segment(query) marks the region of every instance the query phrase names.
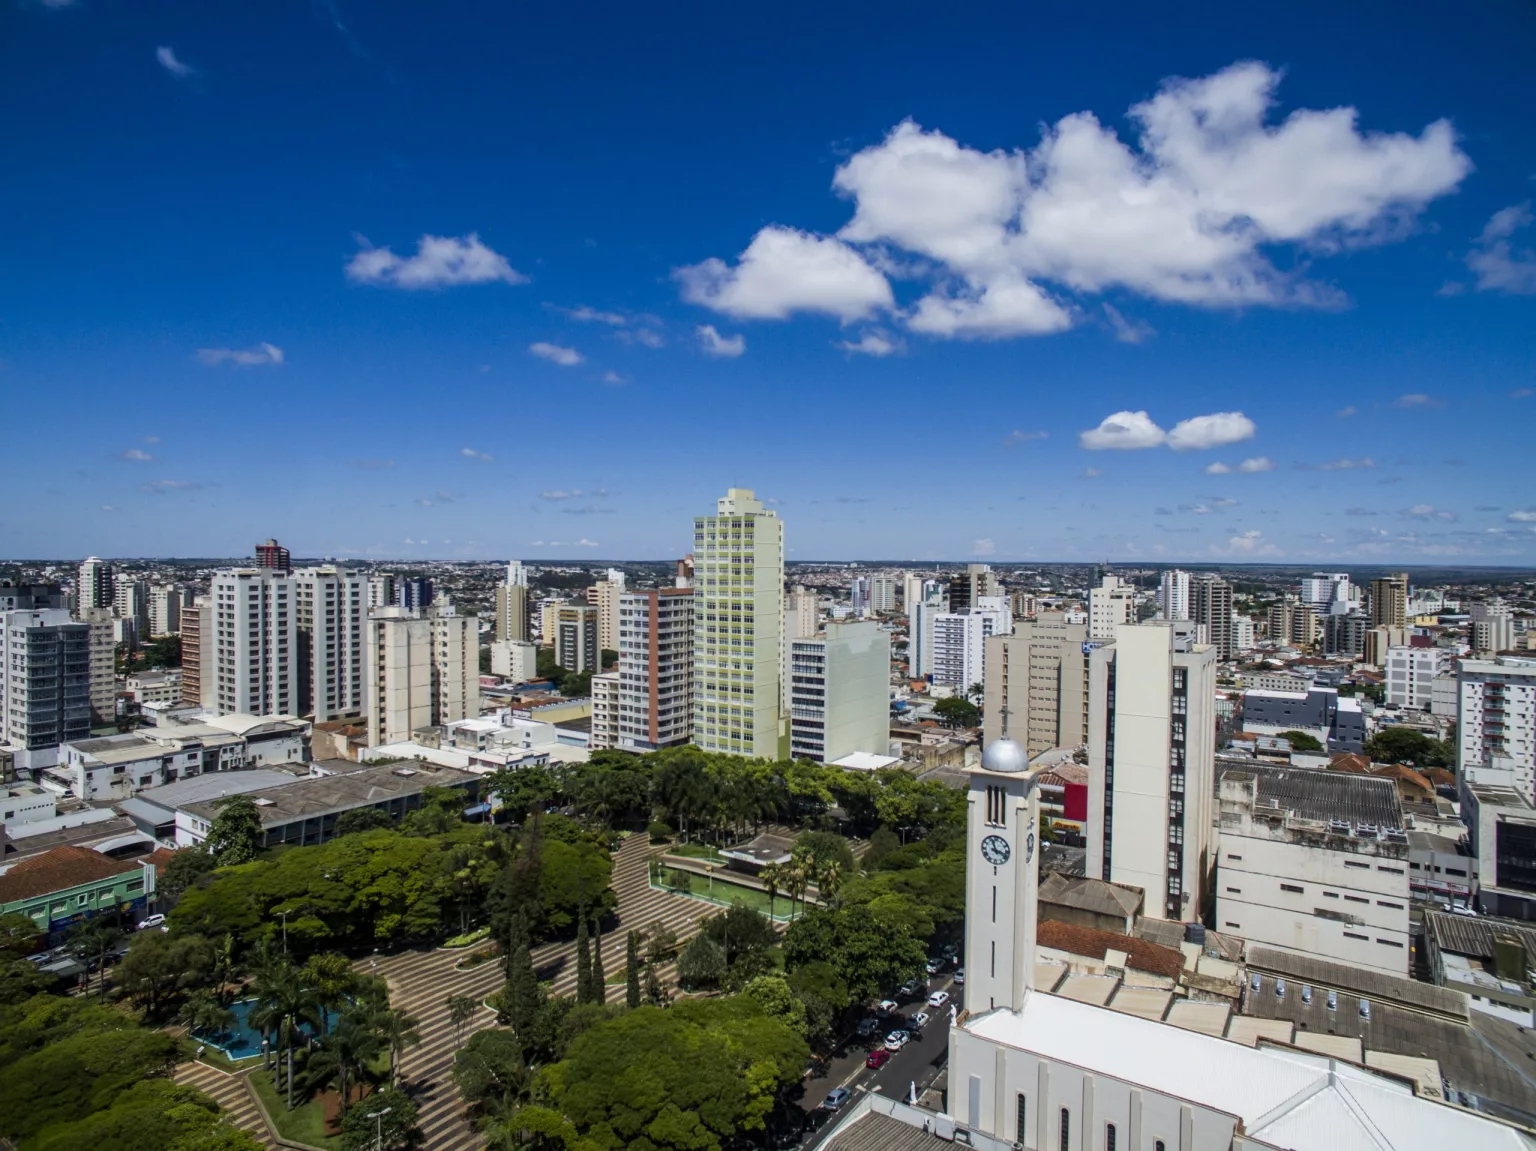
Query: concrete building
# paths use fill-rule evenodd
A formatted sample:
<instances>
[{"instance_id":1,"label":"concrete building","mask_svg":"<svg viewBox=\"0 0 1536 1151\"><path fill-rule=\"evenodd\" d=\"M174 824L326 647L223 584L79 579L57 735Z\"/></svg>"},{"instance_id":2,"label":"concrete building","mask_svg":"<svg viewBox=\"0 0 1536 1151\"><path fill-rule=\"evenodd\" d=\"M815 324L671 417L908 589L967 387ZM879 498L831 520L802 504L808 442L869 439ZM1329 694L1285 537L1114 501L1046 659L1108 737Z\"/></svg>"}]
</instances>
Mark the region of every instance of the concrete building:
<instances>
[{"instance_id":1,"label":"concrete building","mask_svg":"<svg viewBox=\"0 0 1536 1151\"><path fill-rule=\"evenodd\" d=\"M896 576L885 574L876 574L871 577L871 608L877 613L893 613L897 610L896 595Z\"/></svg>"},{"instance_id":2,"label":"concrete building","mask_svg":"<svg viewBox=\"0 0 1536 1151\"><path fill-rule=\"evenodd\" d=\"M1100 586L1090 589L1089 620L1089 637L1095 639L1113 639L1117 627L1122 624L1132 624L1136 622L1135 588L1114 575L1108 574L1103 576Z\"/></svg>"},{"instance_id":3,"label":"concrete building","mask_svg":"<svg viewBox=\"0 0 1536 1151\"><path fill-rule=\"evenodd\" d=\"M1408 577L1405 572L1371 580L1371 626L1401 629L1407 626Z\"/></svg>"},{"instance_id":4,"label":"concrete building","mask_svg":"<svg viewBox=\"0 0 1536 1151\"><path fill-rule=\"evenodd\" d=\"M495 589L495 640L505 642L520 642L529 640L528 598L527 574L520 561L509 561L507 575L504 583Z\"/></svg>"},{"instance_id":5,"label":"concrete building","mask_svg":"<svg viewBox=\"0 0 1536 1151\"><path fill-rule=\"evenodd\" d=\"M908 667L910 678L919 679L934 675L933 647L934 633L934 622L937 617L948 613L948 606L942 587L931 583L924 586L923 597L910 603L907 608L908 622Z\"/></svg>"},{"instance_id":6,"label":"concrete building","mask_svg":"<svg viewBox=\"0 0 1536 1151\"><path fill-rule=\"evenodd\" d=\"M76 588L76 611L82 611L94 608L112 609L115 605L114 578L111 566L97 557L93 556L85 560L78 569Z\"/></svg>"},{"instance_id":7,"label":"concrete building","mask_svg":"<svg viewBox=\"0 0 1536 1151\"><path fill-rule=\"evenodd\" d=\"M986 639L985 674L984 742L988 744L1006 736L1022 744L1031 759L1052 748L1085 745L1088 741L1089 652L1098 644L1089 642L1086 625L1065 623L1061 613L1042 613L1033 621L1015 623L1013 633Z\"/></svg>"},{"instance_id":8,"label":"concrete building","mask_svg":"<svg viewBox=\"0 0 1536 1151\"><path fill-rule=\"evenodd\" d=\"M254 547L255 567L285 574L289 573L292 567L289 549L280 545L274 540L270 538Z\"/></svg>"},{"instance_id":9,"label":"concrete building","mask_svg":"<svg viewBox=\"0 0 1536 1151\"><path fill-rule=\"evenodd\" d=\"M1409 974L1410 947L1408 842L1396 789L1390 780L1330 771L1252 766L1223 772L1218 794L1220 828L1216 887L1216 925L1219 930L1279 949L1405 976Z\"/></svg>"},{"instance_id":10,"label":"concrete building","mask_svg":"<svg viewBox=\"0 0 1536 1151\"><path fill-rule=\"evenodd\" d=\"M372 609L393 606L395 599L395 589L396 577L388 573L374 573L368 578L368 608Z\"/></svg>"},{"instance_id":11,"label":"concrete building","mask_svg":"<svg viewBox=\"0 0 1536 1151\"><path fill-rule=\"evenodd\" d=\"M616 670L593 675L590 682L591 700L591 711L589 727L589 747L594 750L618 748L619 728L620 671Z\"/></svg>"},{"instance_id":12,"label":"concrete building","mask_svg":"<svg viewBox=\"0 0 1536 1151\"><path fill-rule=\"evenodd\" d=\"M903 573L901 579L902 595L901 606L903 611L909 611L911 606L923 599L925 584L932 578L921 573Z\"/></svg>"},{"instance_id":13,"label":"concrete building","mask_svg":"<svg viewBox=\"0 0 1536 1151\"><path fill-rule=\"evenodd\" d=\"M181 621L182 671L181 702L188 706L216 710L217 668L217 635L212 595L200 595L195 598L191 606L183 610Z\"/></svg>"},{"instance_id":14,"label":"concrete building","mask_svg":"<svg viewBox=\"0 0 1536 1151\"><path fill-rule=\"evenodd\" d=\"M1189 572L1175 569L1162 572L1158 595L1158 607L1163 619L1169 621L1188 620L1192 618L1191 579Z\"/></svg>"},{"instance_id":15,"label":"concrete building","mask_svg":"<svg viewBox=\"0 0 1536 1151\"><path fill-rule=\"evenodd\" d=\"M791 757L830 763L857 752L885 756L890 746L890 635L874 621L828 623L824 636L790 641L791 708L790 715Z\"/></svg>"},{"instance_id":16,"label":"concrete building","mask_svg":"<svg viewBox=\"0 0 1536 1151\"><path fill-rule=\"evenodd\" d=\"M135 734L130 733L71 741L61 746L59 763L45 770L39 780L44 786L87 802L125 799L143 790L164 785L188 775L200 774L201 754L197 748L168 747Z\"/></svg>"},{"instance_id":17,"label":"concrete building","mask_svg":"<svg viewBox=\"0 0 1536 1151\"><path fill-rule=\"evenodd\" d=\"M620 602L618 747L638 753L686 743L691 739L695 632L693 590L684 586L626 593Z\"/></svg>"},{"instance_id":18,"label":"concrete building","mask_svg":"<svg viewBox=\"0 0 1536 1151\"><path fill-rule=\"evenodd\" d=\"M436 592L432 579L425 577L411 576L413 577L397 577L394 586L394 597L390 606L400 607L409 613L420 615L425 613L436 601Z\"/></svg>"},{"instance_id":19,"label":"concrete building","mask_svg":"<svg viewBox=\"0 0 1536 1151\"><path fill-rule=\"evenodd\" d=\"M1454 670L1449 670L1437 676L1432 685L1430 711L1433 716L1454 719L1459 711L1459 676Z\"/></svg>"},{"instance_id":20,"label":"concrete building","mask_svg":"<svg viewBox=\"0 0 1536 1151\"><path fill-rule=\"evenodd\" d=\"M496 640L491 643L491 669L493 674L515 683L529 682L537 676L537 646L531 642L514 640Z\"/></svg>"},{"instance_id":21,"label":"concrete building","mask_svg":"<svg viewBox=\"0 0 1536 1151\"><path fill-rule=\"evenodd\" d=\"M116 859L90 848L66 844L15 864L0 875L0 914L25 916L33 922L50 945L58 942L71 928L99 914L123 913L130 923L135 915L142 912L155 891L156 867L150 860Z\"/></svg>"},{"instance_id":22,"label":"concrete building","mask_svg":"<svg viewBox=\"0 0 1536 1151\"><path fill-rule=\"evenodd\" d=\"M1238 653L1245 653L1254 650L1257 646L1258 629L1256 621L1251 617L1236 615L1233 618L1233 648Z\"/></svg>"},{"instance_id":23,"label":"concrete building","mask_svg":"<svg viewBox=\"0 0 1536 1151\"><path fill-rule=\"evenodd\" d=\"M1509 608L1501 602L1483 602L1473 603L1468 609L1471 646L1474 652L1480 656L1491 656L1499 652L1515 650L1513 615Z\"/></svg>"},{"instance_id":24,"label":"concrete building","mask_svg":"<svg viewBox=\"0 0 1536 1151\"><path fill-rule=\"evenodd\" d=\"M598 608L590 605L565 604L556 609L554 621L554 646L556 664L570 672L600 672L600 621Z\"/></svg>"},{"instance_id":25,"label":"concrete building","mask_svg":"<svg viewBox=\"0 0 1536 1151\"><path fill-rule=\"evenodd\" d=\"M964 612L937 613L932 619L932 666L933 682L966 691L985 682L985 642L990 636L1011 634L1013 626L1011 606L1005 597L982 596Z\"/></svg>"},{"instance_id":26,"label":"concrete building","mask_svg":"<svg viewBox=\"0 0 1536 1151\"><path fill-rule=\"evenodd\" d=\"M333 567L300 569L292 574L296 626L299 713L321 722L361 717L366 707L364 633L367 617L365 577L357 570Z\"/></svg>"},{"instance_id":27,"label":"concrete building","mask_svg":"<svg viewBox=\"0 0 1536 1151\"><path fill-rule=\"evenodd\" d=\"M776 759L789 748L782 712L784 530L776 513L765 508L750 489L731 488L717 503L716 514L694 520L695 585L694 590L694 673L693 742L709 750Z\"/></svg>"},{"instance_id":28,"label":"concrete building","mask_svg":"<svg viewBox=\"0 0 1536 1151\"><path fill-rule=\"evenodd\" d=\"M954 613L961 613L977 605L982 598L998 596L999 590L995 575L989 565L974 563L967 565L966 570L951 577L948 582L948 596L949 610Z\"/></svg>"},{"instance_id":29,"label":"concrete building","mask_svg":"<svg viewBox=\"0 0 1536 1151\"><path fill-rule=\"evenodd\" d=\"M1322 616L1324 649L1324 656L1340 658L1354 658L1363 655L1367 635L1370 629L1368 620L1364 615L1335 613Z\"/></svg>"},{"instance_id":30,"label":"concrete building","mask_svg":"<svg viewBox=\"0 0 1536 1151\"><path fill-rule=\"evenodd\" d=\"M1385 703L1389 706L1430 710L1436 678L1453 668L1453 652L1446 648L1397 646L1387 648L1386 660Z\"/></svg>"},{"instance_id":31,"label":"concrete building","mask_svg":"<svg viewBox=\"0 0 1536 1151\"><path fill-rule=\"evenodd\" d=\"M0 612L0 738L10 748L16 770L34 771L57 763L60 744L88 736L92 722L91 625L74 620L64 608L29 608Z\"/></svg>"},{"instance_id":32,"label":"concrete building","mask_svg":"<svg viewBox=\"0 0 1536 1151\"><path fill-rule=\"evenodd\" d=\"M140 706L152 703L169 704L179 702L181 697L181 681L182 673L180 668L144 671L128 674L124 681L124 690Z\"/></svg>"},{"instance_id":33,"label":"concrete building","mask_svg":"<svg viewBox=\"0 0 1536 1151\"><path fill-rule=\"evenodd\" d=\"M552 601L541 604L539 610L539 631L538 642L541 647L554 647L557 629L556 622L560 608L567 606L563 601Z\"/></svg>"},{"instance_id":34,"label":"concrete building","mask_svg":"<svg viewBox=\"0 0 1536 1151\"><path fill-rule=\"evenodd\" d=\"M1530 1029L1536 1001L1531 972L1536 963L1536 929L1519 924L1427 910L1424 915L1426 959L1433 983L1465 993L1473 1009Z\"/></svg>"},{"instance_id":35,"label":"concrete building","mask_svg":"<svg viewBox=\"0 0 1536 1151\"><path fill-rule=\"evenodd\" d=\"M149 624L148 634L153 637L177 634L180 630L180 618L184 594L182 589L173 585L152 585L149 590L148 616Z\"/></svg>"},{"instance_id":36,"label":"concrete building","mask_svg":"<svg viewBox=\"0 0 1536 1151\"><path fill-rule=\"evenodd\" d=\"M1212 575L1201 575L1194 578L1191 587L1192 615L1201 630L1199 634L1202 642L1209 643L1221 661L1233 660L1237 655L1234 643L1232 587L1225 579Z\"/></svg>"},{"instance_id":37,"label":"concrete building","mask_svg":"<svg viewBox=\"0 0 1536 1151\"><path fill-rule=\"evenodd\" d=\"M368 736L370 747L409 740L415 731L479 715L478 621L470 617L432 615L420 619L398 609L382 609L367 621Z\"/></svg>"},{"instance_id":38,"label":"concrete building","mask_svg":"<svg viewBox=\"0 0 1536 1151\"><path fill-rule=\"evenodd\" d=\"M597 609L598 641L600 649L616 651L619 640L619 614L620 598L625 590L625 574L617 569L609 569L607 579L598 582L589 592L589 603Z\"/></svg>"},{"instance_id":39,"label":"concrete building","mask_svg":"<svg viewBox=\"0 0 1536 1151\"><path fill-rule=\"evenodd\" d=\"M1216 647L1194 641L1192 624L1176 622L1121 626L1114 641L1095 649L1090 656L1089 737L1089 785L1086 875L1144 889L1149 913L1160 909L1164 919L1198 921L1206 906L1205 882L1214 848L1213 821Z\"/></svg>"},{"instance_id":40,"label":"concrete building","mask_svg":"<svg viewBox=\"0 0 1536 1151\"><path fill-rule=\"evenodd\" d=\"M1348 573L1330 573L1316 572L1300 581L1300 600L1320 615L1333 614L1336 604L1341 606L1338 610L1347 612L1351 597L1351 585Z\"/></svg>"},{"instance_id":41,"label":"concrete building","mask_svg":"<svg viewBox=\"0 0 1536 1151\"><path fill-rule=\"evenodd\" d=\"M1330 753L1363 752L1366 733L1364 714L1358 700L1352 697L1341 697L1336 689L1313 686L1302 692L1251 690L1243 694L1242 731L1258 735L1279 735L1288 731L1301 731L1316 738Z\"/></svg>"},{"instance_id":42,"label":"concrete building","mask_svg":"<svg viewBox=\"0 0 1536 1151\"><path fill-rule=\"evenodd\" d=\"M787 595L784 622L784 633L786 640L814 637L820 629L818 599L815 592L801 585L795 585Z\"/></svg>"},{"instance_id":43,"label":"concrete building","mask_svg":"<svg viewBox=\"0 0 1536 1151\"><path fill-rule=\"evenodd\" d=\"M135 637L141 639L149 634L149 587L147 581L141 578L120 576L114 581L114 613L118 619L131 623Z\"/></svg>"},{"instance_id":44,"label":"concrete building","mask_svg":"<svg viewBox=\"0 0 1536 1151\"><path fill-rule=\"evenodd\" d=\"M1500 656L1490 660L1468 659L1460 661L1458 673L1459 701L1456 730L1458 779L1513 788L1529 802L1536 805L1536 658Z\"/></svg>"},{"instance_id":45,"label":"concrete building","mask_svg":"<svg viewBox=\"0 0 1536 1151\"><path fill-rule=\"evenodd\" d=\"M300 692L295 581L286 572L271 566L220 571L211 578L212 630L201 636L201 675L213 674L213 683L203 690L217 713L274 714L299 714L304 704Z\"/></svg>"},{"instance_id":46,"label":"concrete building","mask_svg":"<svg viewBox=\"0 0 1536 1151\"><path fill-rule=\"evenodd\" d=\"M1458 789L1461 817L1468 829L1468 847L1475 861L1477 909L1484 914L1531 921L1536 920L1536 810L1526 793L1510 787L1473 781L1458 772Z\"/></svg>"},{"instance_id":47,"label":"concrete building","mask_svg":"<svg viewBox=\"0 0 1536 1151\"><path fill-rule=\"evenodd\" d=\"M1362 655L1363 662L1371 667L1384 668L1390 651L1393 647L1409 647L1409 634L1406 628L1373 627L1366 632Z\"/></svg>"},{"instance_id":48,"label":"concrete building","mask_svg":"<svg viewBox=\"0 0 1536 1151\"><path fill-rule=\"evenodd\" d=\"M113 723L116 718L115 693L115 659L114 622L111 607L94 607L85 609L77 609L77 617L89 627L89 648L91 711L91 724L98 725Z\"/></svg>"},{"instance_id":49,"label":"concrete building","mask_svg":"<svg viewBox=\"0 0 1536 1151\"><path fill-rule=\"evenodd\" d=\"M852 615L857 618L865 618L871 613L871 602L870 581L868 576L854 576L850 583L850 607Z\"/></svg>"}]
</instances>

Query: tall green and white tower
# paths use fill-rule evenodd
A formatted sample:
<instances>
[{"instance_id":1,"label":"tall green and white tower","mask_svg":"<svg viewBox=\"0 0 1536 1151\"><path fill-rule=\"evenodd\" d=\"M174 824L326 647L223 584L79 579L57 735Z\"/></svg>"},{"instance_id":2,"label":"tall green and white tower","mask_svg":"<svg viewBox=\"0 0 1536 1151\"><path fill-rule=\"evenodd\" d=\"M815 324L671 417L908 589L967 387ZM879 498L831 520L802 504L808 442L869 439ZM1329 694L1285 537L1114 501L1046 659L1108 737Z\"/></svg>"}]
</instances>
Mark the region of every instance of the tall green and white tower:
<instances>
[{"instance_id":1,"label":"tall green and white tower","mask_svg":"<svg viewBox=\"0 0 1536 1151\"><path fill-rule=\"evenodd\" d=\"M694 529L693 743L705 749L773 759L787 755L787 731L782 713L781 656L784 571L784 528L776 513L764 508L751 489L732 488L718 501L715 515L695 518Z\"/></svg>"}]
</instances>

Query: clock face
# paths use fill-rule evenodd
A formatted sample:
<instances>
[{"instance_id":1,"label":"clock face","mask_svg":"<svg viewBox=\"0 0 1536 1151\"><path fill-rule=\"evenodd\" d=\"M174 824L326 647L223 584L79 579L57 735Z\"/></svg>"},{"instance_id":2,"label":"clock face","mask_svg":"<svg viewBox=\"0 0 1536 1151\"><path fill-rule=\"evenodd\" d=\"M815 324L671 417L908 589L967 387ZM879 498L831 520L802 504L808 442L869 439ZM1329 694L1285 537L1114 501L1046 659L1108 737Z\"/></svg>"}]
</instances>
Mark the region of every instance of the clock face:
<instances>
[{"instance_id":1,"label":"clock face","mask_svg":"<svg viewBox=\"0 0 1536 1151\"><path fill-rule=\"evenodd\" d=\"M980 846L981 852L985 860L994 865L1006 864L1009 860L1011 855L1011 848L1006 839L996 835L988 835L982 841Z\"/></svg>"}]
</instances>

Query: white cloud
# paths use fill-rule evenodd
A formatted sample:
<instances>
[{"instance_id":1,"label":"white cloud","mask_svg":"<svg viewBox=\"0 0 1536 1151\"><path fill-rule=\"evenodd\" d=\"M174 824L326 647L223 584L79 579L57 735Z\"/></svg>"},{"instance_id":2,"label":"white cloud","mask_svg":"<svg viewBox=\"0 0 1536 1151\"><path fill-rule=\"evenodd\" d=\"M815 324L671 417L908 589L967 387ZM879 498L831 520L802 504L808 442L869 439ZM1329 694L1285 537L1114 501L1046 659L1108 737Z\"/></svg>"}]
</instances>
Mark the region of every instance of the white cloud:
<instances>
[{"instance_id":1,"label":"white cloud","mask_svg":"<svg viewBox=\"0 0 1536 1151\"><path fill-rule=\"evenodd\" d=\"M1044 431L1036 431L1026 432L1015 428L1005 440L1005 446L1011 447L1048 438L1048 433Z\"/></svg>"},{"instance_id":2,"label":"white cloud","mask_svg":"<svg viewBox=\"0 0 1536 1151\"><path fill-rule=\"evenodd\" d=\"M1212 552L1238 555L1255 556L1276 556L1281 554L1280 549L1273 544L1265 541L1262 532L1255 530L1249 530L1230 537L1225 546L1212 545Z\"/></svg>"},{"instance_id":3,"label":"white cloud","mask_svg":"<svg viewBox=\"0 0 1536 1151\"><path fill-rule=\"evenodd\" d=\"M703 350L709 355L722 358L735 358L743 354L746 346L745 337L739 334L727 337L721 335L714 325L699 325L695 331Z\"/></svg>"},{"instance_id":4,"label":"white cloud","mask_svg":"<svg viewBox=\"0 0 1536 1151\"><path fill-rule=\"evenodd\" d=\"M1314 466L1315 470L1330 471L1366 469L1374 468L1376 464L1369 456L1361 459L1342 458ZM1299 465L1306 469L1310 465Z\"/></svg>"},{"instance_id":5,"label":"white cloud","mask_svg":"<svg viewBox=\"0 0 1536 1151\"><path fill-rule=\"evenodd\" d=\"M377 286L414 290L442 288L461 285L500 282L517 285L528 278L512 268L506 258L485 245L474 232L465 237L421 236L415 256L401 258L388 247L374 248L360 238L361 248L345 266L346 276L355 282Z\"/></svg>"},{"instance_id":6,"label":"white cloud","mask_svg":"<svg viewBox=\"0 0 1536 1151\"><path fill-rule=\"evenodd\" d=\"M1239 501L1233 498L1214 498L1210 501L1212 507L1223 508L1237 506Z\"/></svg>"},{"instance_id":7,"label":"white cloud","mask_svg":"<svg viewBox=\"0 0 1536 1151\"><path fill-rule=\"evenodd\" d=\"M1071 326L1070 314L1035 284L1019 276L1001 275L990 280L968 276L958 288L942 287L921 300L906 321L912 330L932 335L984 338L998 338L1052 333L1065 330Z\"/></svg>"},{"instance_id":8,"label":"white cloud","mask_svg":"<svg viewBox=\"0 0 1536 1151\"><path fill-rule=\"evenodd\" d=\"M584 358L577 350L541 341L531 344L528 349L530 353L538 357L562 366L576 366L583 362Z\"/></svg>"},{"instance_id":9,"label":"white cloud","mask_svg":"<svg viewBox=\"0 0 1536 1151\"><path fill-rule=\"evenodd\" d=\"M995 541L990 538L979 538L973 541L972 550L972 554L979 556L988 556L995 555L996 551Z\"/></svg>"},{"instance_id":10,"label":"white cloud","mask_svg":"<svg viewBox=\"0 0 1536 1151\"><path fill-rule=\"evenodd\" d=\"M1138 344L1155 335L1155 330L1148 324L1143 321L1128 319L1117 308L1106 302L1103 306L1104 313L1117 340L1124 343Z\"/></svg>"},{"instance_id":11,"label":"white cloud","mask_svg":"<svg viewBox=\"0 0 1536 1151\"><path fill-rule=\"evenodd\" d=\"M1175 451L1202 450L1234 443L1251 438L1256 432L1256 425L1241 412L1223 412L1190 418L1179 422L1167 435L1167 444Z\"/></svg>"},{"instance_id":12,"label":"white cloud","mask_svg":"<svg viewBox=\"0 0 1536 1151\"><path fill-rule=\"evenodd\" d=\"M1214 475L1222 475L1229 474L1233 470L1231 466L1221 461L1216 461L1206 466L1204 470L1205 474Z\"/></svg>"},{"instance_id":13,"label":"white cloud","mask_svg":"<svg viewBox=\"0 0 1536 1151\"><path fill-rule=\"evenodd\" d=\"M1524 294L1536 293L1536 252L1529 248L1515 251L1511 239L1515 232L1530 225L1533 219L1530 202L1504 208L1493 215L1465 261L1476 275L1477 289Z\"/></svg>"},{"instance_id":14,"label":"white cloud","mask_svg":"<svg viewBox=\"0 0 1536 1151\"><path fill-rule=\"evenodd\" d=\"M142 462L152 461L154 457L141 449L135 448L129 448L120 453L120 458L131 461Z\"/></svg>"},{"instance_id":15,"label":"white cloud","mask_svg":"<svg viewBox=\"0 0 1536 1151\"><path fill-rule=\"evenodd\" d=\"M848 352L883 357L904 351L905 345L899 338L895 338L882 329L875 328L863 332L857 342L847 341L839 341L836 346Z\"/></svg>"},{"instance_id":16,"label":"white cloud","mask_svg":"<svg viewBox=\"0 0 1536 1151\"><path fill-rule=\"evenodd\" d=\"M160 443L160 437L155 435L149 435L142 437L144 443L155 444Z\"/></svg>"},{"instance_id":17,"label":"white cloud","mask_svg":"<svg viewBox=\"0 0 1536 1151\"><path fill-rule=\"evenodd\" d=\"M634 341L647 348L658 349L664 346L665 341L661 334L649 329L638 329L633 334Z\"/></svg>"},{"instance_id":18,"label":"white cloud","mask_svg":"<svg viewBox=\"0 0 1536 1151\"><path fill-rule=\"evenodd\" d=\"M490 453L479 451L471 447L463 447L459 450L462 457L478 460L482 462L493 462L495 457Z\"/></svg>"},{"instance_id":19,"label":"white cloud","mask_svg":"<svg viewBox=\"0 0 1536 1151\"><path fill-rule=\"evenodd\" d=\"M627 381L616 371L609 370L604 372L601 378L602 382L611 386L621 386Z\"/></svg>"},{"instance_id":20,"label":"white cloud","mask_svg":"<svg viewBox=\"0 0 1536 1151\"><path fill-rule=\"evenodd\" d=\"M1408 393L1399 397L1393 402L1393 406L1402 409L1408 409L1441 406L1441 402L1429 395L1422 393Z\"/></svg>"},{"instance_id":21,"label":"white cloud","mask_svg":"<svg viewBox=\"0 0 1536 1151\"><path fill-rule=\"evenodd\" d=\"M624 326L628 322L626 317L619 313L599 311L586 306L579 306L571 309L557 308L571 319L581 322L595 322L615 326Z\"/></svg>"},{"instance_id":22,"label":"white cloud","mask_svg":"<svg viewBox=\"0 0 1536 1151\"><path fill-rule=\"evenodd\" d=\"M1080 447L1090 450L1123 449L1128 450L1158 447L1166 441L1167 433L1152 421L1147 412L1143 411L1121 411L1105 418L1098 427L1079 433Z\"/></svg>"},{"instance_id":23,"label":"white cloud","mask_svg":"<svg viewBox=\"0 0 1536 1151\"><path fill-rule=\"evenodd\" d=\"M244 349L220 348L204 348L197 351L196 356L203 363L210 366L216 366L226 363L241 366L281 365L285 358L282 349L268 343L261 343L252 348Z\"/></svg>"},{"instance_id":24,"label":"white cloud","mask_svg":"<svg viewBox=\"0 0 1536 1151\"><path fill-rule=\"evenodd\" d=\"M890 309L895 305L889 283L852 248L838 240L772 224L758 232L733 268L715 257L675 272L686 300L738 318L783 319L796 312L815 312L833 315L846 322L864 318L877 311Z\"/></svg>"},{"instance_id":25,"label":"white cloud","mask_svg":"<svg viewBox=\"0 0 1536 1151\"><path fill-rule=\"evenodd\" d=\"M1358 414L1358 408L1352 405L1338 410L1334 415L1338 418L1349 418Z\"/></svg>"},{"instance_id":26,"label":"white cloud","mask_svg":"<svg viewBox=\"0 0 1536 1151\"><path fill-rule=\"evenodd\" d=\"M1092 467L1087 467L1082 474L1082 478L1097 478L1104 474L1102 470Z\"/></svg>"},{"instance_id":27,"label":"white cloud","mask_svg":"<svg viewBox=\"0 0 1536 1151\"><path fill-rule=\"evenodd\" d=\"M1405 510L1403 514L1410 518L1426 520L1436 520L1455 521L1459 518L1456 513L1437 508L1428 504L1417 504Z\"/></svg>"},{"instance_id":28,"label":"white cloud","mask_svg":"<svg viewBox=\"0 0 1536 1151\"><path fill-rule=\"evenodd\" d=\"M118 510L115 505L103 504L99 506L102 512L110 513Z\"/></svg>"},{"instance_id":29,"label":"white cloud","mask_svg":"<svg viewBox=\"0 0 1536 1151\"><path fill-rule=\"evenodd\" d=\"M1536 507L1531 508L1516 510L1509 513L1506 518L1510 521L1515 522L1528 523L1536 523Z\"/></svg>"},{"instance_id":30,"label":"white cloud","mask_svg":"<svg viewBox=\"0 0 1536 1151\"><path fill-rule=\"evenodd\" d=\"M160 65L173 75L179 78L184 78L193 74L196 70L177 58L173 49L168 46L159 46L156 51L156 58Z\"/></svg>"},{"instance_id":31,"label":"white cloud","mask_svg":"<svg viewBox=\"0 0 1536 1151\"><path fill-rule=\"evenodd\" d=\"M1247 474L1252 474L1273 471L1276 465L1269 458L1261 456L1244 459L1238 466L1238 471Z\"/></svg>"}]
</instances>

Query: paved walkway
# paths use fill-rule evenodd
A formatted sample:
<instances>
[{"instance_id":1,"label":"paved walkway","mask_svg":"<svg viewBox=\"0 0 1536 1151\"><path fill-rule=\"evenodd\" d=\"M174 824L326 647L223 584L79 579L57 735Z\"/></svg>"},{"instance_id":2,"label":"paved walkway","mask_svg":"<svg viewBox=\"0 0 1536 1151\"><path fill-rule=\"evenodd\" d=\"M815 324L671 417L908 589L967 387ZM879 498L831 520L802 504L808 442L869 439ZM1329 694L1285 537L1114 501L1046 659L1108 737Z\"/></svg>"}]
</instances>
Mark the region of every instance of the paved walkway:
<instances>
[{"instance_id":1,"label":"paved walkway","mask_svg":"<svg viewBox=\"0 0 1536 1151\"><path fill-rule=\"evenodd\" d=\"M228 1074L201 1062L188 1062L177 1066L174 1077L176 1082L198 1088L213 1098L229 1115L234 1125L251 1133L268 1149L277 1147L244 1081L244 1076Z\"/></svg>"}]
</instances>

